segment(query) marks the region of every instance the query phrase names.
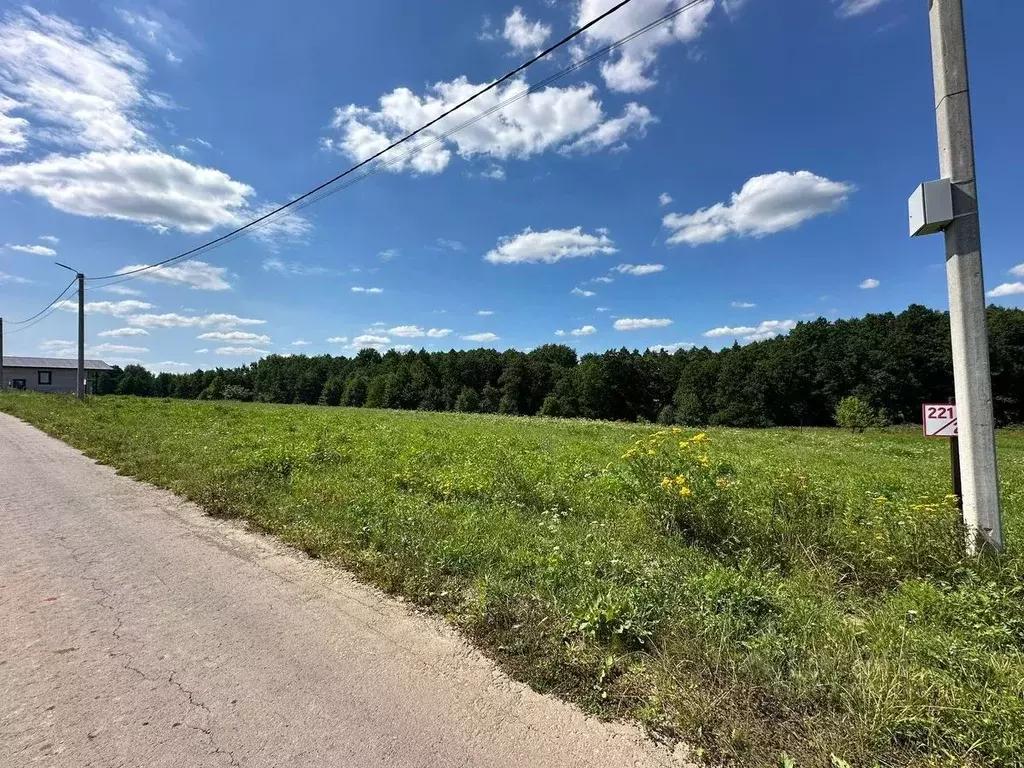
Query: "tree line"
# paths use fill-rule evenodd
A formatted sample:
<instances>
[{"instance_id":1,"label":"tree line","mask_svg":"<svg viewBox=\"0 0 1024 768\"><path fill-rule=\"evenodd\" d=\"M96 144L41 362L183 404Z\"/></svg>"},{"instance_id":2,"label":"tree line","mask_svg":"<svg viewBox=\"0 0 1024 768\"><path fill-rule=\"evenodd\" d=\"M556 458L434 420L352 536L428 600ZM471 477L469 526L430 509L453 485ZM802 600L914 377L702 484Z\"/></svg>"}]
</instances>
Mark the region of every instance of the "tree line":
<instances>
[{"instance_id":1,"label":"tree line","mask_svg":"<svg viewBox=\"0 0 1024 768\"><path fill-rule=\"evenodd\" d=\"M365 348L353 356L268 356L248 366L155 375L140 365L130 365L100 377L97 393L195 399L227 399L276 403L472 412L745 427L833 425L836 406L846 396L856 396L892 423L919 422L921 402L945 402L953 393L949 314L913 304L901 313L870 314L862 318L830 321L823 318L800 324L788 335L714 351L707 348L662 352L621 349L579 356L571 347L551 343L527 352L476 350L385 352ZM991 306L988 315L995 413L999 425L1024 423L1024 310Z\"/></svg>"}]
</instances>

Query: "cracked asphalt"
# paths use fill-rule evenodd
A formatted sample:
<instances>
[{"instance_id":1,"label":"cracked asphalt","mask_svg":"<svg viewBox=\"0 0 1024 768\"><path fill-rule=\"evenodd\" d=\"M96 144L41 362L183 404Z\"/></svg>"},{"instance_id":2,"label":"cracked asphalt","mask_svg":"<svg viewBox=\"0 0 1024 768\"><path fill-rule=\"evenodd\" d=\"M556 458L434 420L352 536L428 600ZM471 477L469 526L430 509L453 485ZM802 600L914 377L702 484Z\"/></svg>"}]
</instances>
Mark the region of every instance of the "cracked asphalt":
<instances>
[{"instance_id":1,"label":"cracked asphalt","mask_svg":"<svg viewBox=\"0 0 1024 768\"><path fill-rule=\"evenodd\" d=\"M682 750L672 753L651 743L633 726L598 722L572 707L509 679L447 627L265 536L204 516L199 508L166 492L121 476L16 419L0 413L0 766L108 767L209 766L551 766L687 766Z\"/></svg>"}]
</instances>

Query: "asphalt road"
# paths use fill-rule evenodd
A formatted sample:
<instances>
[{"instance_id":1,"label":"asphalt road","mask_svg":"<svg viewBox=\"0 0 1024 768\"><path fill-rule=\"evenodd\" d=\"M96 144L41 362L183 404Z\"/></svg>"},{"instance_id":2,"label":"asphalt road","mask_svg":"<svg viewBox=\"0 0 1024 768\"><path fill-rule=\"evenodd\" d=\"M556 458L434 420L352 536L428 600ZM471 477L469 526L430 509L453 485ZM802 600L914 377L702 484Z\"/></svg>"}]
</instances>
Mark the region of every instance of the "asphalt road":
<instances>
[{"instance_id":1,"label":"asphalt road","mask_svg":"<svg viewBox=\"0 0 1024 768\"><path fill-rule=\"evenodd\" d=\"M681 757L657 748L631 726L600 723L569 706L510 680L448 628L268 538L208 517L174 495L124 477L13 418L0 413L0 766L132 766L188 768L195 766L514 766L523 768L682 765Z\"/></svg>"}]
</instances>

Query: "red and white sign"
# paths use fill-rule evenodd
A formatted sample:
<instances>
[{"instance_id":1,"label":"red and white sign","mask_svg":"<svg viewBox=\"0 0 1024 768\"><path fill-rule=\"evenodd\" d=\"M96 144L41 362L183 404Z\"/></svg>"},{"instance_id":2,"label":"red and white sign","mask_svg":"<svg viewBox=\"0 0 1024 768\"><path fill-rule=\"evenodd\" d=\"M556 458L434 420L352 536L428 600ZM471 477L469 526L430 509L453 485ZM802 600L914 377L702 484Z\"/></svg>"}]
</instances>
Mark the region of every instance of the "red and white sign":
<instances>
[{"instance_id":1,"label":"red and white sign","mask_svg":"<svg viewBox=\"0 0 1024 768\"><path fill-rule=\"evenodd\" d=\"M924 436L929 437L954 437L958 436L956 405L949 404L934 404L924 403L922 407L922 417Z\"/></svg>"}]
</instances>

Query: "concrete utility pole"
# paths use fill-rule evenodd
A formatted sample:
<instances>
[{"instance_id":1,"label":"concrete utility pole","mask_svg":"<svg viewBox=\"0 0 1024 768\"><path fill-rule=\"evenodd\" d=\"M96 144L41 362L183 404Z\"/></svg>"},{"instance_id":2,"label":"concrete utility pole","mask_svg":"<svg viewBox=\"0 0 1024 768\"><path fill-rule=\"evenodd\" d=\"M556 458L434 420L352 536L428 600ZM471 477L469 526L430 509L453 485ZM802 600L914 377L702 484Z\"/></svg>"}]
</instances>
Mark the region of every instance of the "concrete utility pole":
<instances>
[{"instance_id":1,"label":"concrete utility pole","mask_svg":"<svg viewBox=\"0 0 1024 768\"><path fill-rule=\"evenodd\" d=\"M3 360L3 349L4 345L3 332L3 318L0 316L0 393L5 389L5 380Z\"/></svg>"},{"instance_id":2,"label":"concrete utility pole","mask_svg":"<svg viewBox=\"0 0 1024 768\"><path fill-rule=\"evenodd\" d=\"M85 375L85 276L81 273L77 273L79 305L78 310L78 350L76 396L81 401L85 399L86 390Z\"/></svg>"},{"instance_id":3,"label":"concrete utility pole","mask_svg":"<svg viewBox=\"0 0 1024 768\"><path fill-rule=\"evenodd\" d=\"M969 551L1003 549L991 381L972 127L962 0L930 0L929 14L940 176L952 182L953 220L944 229L955 389L962 477L964 522L968 528Z\"/></svg>"}]
</instances>

